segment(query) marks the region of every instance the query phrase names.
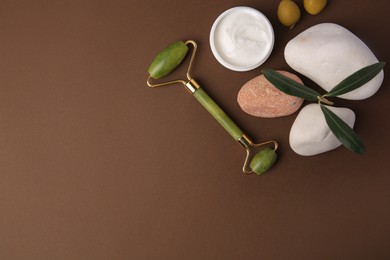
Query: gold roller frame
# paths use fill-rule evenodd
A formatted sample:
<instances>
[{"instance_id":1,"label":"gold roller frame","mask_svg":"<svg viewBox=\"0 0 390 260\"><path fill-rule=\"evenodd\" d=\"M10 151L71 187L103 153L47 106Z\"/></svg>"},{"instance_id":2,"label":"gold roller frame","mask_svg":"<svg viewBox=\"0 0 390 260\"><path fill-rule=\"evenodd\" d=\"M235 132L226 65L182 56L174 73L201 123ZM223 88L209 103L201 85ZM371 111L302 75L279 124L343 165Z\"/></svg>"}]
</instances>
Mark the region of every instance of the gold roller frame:
<instances>
[{"instance_id":1,"label":"gold roller frame","mask_svg":"<svg viewBox=\"0 0 390 260\"><path fill-rule=\"evenodd\" d=\"M253 173L253 171L249 166L249 158L251 158L255 149L264 146L273 145L273 150L276 151L278 147L278 143L272 140L260 143L254 143L229 117L211 98L200 86L191 76L191 71L196 53L197 49L197 45L195 41L191 40L185 41L185 45L192 45L192 53L187 70L186 74L187 80L179 79L158 83L152 83L153 79L150 75L147 80L147 85L152 88L176 84L178 83L184 85L187 90L192 94L221 125L246 151L246 157L242 169L244 173L249 174Z\"/></svg>"}]
</instances>

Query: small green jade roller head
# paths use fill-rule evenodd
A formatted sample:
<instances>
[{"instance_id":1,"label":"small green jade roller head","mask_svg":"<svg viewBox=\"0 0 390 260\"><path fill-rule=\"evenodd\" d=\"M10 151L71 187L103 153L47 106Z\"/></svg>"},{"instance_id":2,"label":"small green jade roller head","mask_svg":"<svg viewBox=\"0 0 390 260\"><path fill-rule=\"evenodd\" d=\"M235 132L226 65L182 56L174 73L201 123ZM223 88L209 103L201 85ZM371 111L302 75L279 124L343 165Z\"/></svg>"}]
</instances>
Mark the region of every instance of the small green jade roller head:
<instances>
[{"instance_id":1,"label":"small green jade roller head","mask_svg":"<svg viewBox=\"0 0 390 260\"><path fill-rule=\"evenodd\" d=\"M190 92L217 121L246 151L246 156L243 168L243 172L248 174L253 173L260 175L266 172L273 166L276 161L277 157L276 151L279 144L275 141L267 141L262 143L256 144L245 134L199 85L191 76L191 70L197 47L196 41L189 40L185 42L179 41L172 44L167 47L155 57L148 70L149 74L147 81L147 85L152 88L162 86L180 83ZM180 65L186 56L189 50L189 45L192 45L192 53L187 71L187 80L180 79L159 83L153 83L153 80L159 79L167 75ZM253 150L261 150L254 155ZM260 148L264 146L266 148Z\"/></svg>"}]
</instances>

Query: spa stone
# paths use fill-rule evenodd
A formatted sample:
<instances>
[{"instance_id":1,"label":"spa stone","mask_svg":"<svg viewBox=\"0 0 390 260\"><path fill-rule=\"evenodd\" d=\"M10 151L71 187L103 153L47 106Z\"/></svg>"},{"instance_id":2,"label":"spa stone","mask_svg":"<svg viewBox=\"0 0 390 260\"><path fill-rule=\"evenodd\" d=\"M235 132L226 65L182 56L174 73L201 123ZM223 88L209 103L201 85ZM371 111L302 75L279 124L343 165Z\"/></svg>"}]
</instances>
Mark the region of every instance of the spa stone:
<instances>
[{"instance_id":1,"label":"spa stone","mask_svg":"<svg viewBox=\"0 0 390 260\"><path fill-rule=\"evenodd\" d=\"M297 111L303 103L303 99L286 94L279 90L264 77L263 74L252 79L243 85L238 94L237 99L238 103L243 111L254 116L266 118L272 118L286 116L291 114ZM300 83L302 83L299 77L286 71L277 71L282 74Z\"/></svg>"},{"instance_id":2,"label":"spa stone","mask_svg":"<svg viewBox=\"0 0 390 260\"><path fill-rule=\"evenodd\" d=\"M331 131L327 124L319 104L311 103L302 108L294 122L290 131L289 140L290 146L294 152L300 155L307 156L315 155L329 151L338 147L342 144ZM347 108L326 106L352 128L353 128L355 121L355 114L352 110Z\"/></svg>"},{"instance_id":3,"label":"spa stone","mask_svg":"<svg viewBox=\"0 0 390 260\"><path fill-rule=\"evenodd\" d=\"M372 64L378 62L378 60L373 53L362 40L345 28L339 25L332 23L324 23L313 26L304 31L294 38L286 45L284 54L285 59L289 66L298 72L311 79L326 91L330 90L336 85L351 74L364 67ZM383 70L371 80L359 88L350 92L340 96L341 98L353 100L360 100L368 98L375 94L381 86L384 76Z\"/></svg>"}]
</instances>

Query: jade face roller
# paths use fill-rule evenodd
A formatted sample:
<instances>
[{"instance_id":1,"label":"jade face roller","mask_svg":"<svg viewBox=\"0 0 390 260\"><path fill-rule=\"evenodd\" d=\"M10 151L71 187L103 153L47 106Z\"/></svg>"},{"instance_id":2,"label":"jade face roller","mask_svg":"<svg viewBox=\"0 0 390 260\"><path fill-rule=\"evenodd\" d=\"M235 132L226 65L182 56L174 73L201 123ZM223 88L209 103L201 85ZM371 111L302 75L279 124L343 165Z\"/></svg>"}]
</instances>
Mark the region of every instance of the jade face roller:
<instances>
[{"instance_id":1,"label":"jade face roller","mask_svg":"<svg viewBox=\"0 0 390 260\"><path fill-rule=\"evenodd\" d=\"M184 85L187 90L192 94L221 125L246 151L246 156L243 168L243 172L248 174L253 173L259 175L265 172L273 166L276 160L277 156L276 152L278 145L276 141L268 141L258 144L253 142L208 95L191 76L191 70L197 47L197 45L195 41L190 40L185 42L180 41L172 44L165 48L162 52L157 55L148 69L149 75L147 81L147 85L152 88L156 87L169 85L178 83ZM188 45L192 45L192 53L186 75L188 79L184 80L180 79L159 83L153 83L153 79L155 80L164 77L175 69L184 59L189 49ZM267 146L254 155L252 151L263 146ZM250 157L253 159L249 162ZM274 146L272 148L268 146Z\"/></svg>"}]
</instances>

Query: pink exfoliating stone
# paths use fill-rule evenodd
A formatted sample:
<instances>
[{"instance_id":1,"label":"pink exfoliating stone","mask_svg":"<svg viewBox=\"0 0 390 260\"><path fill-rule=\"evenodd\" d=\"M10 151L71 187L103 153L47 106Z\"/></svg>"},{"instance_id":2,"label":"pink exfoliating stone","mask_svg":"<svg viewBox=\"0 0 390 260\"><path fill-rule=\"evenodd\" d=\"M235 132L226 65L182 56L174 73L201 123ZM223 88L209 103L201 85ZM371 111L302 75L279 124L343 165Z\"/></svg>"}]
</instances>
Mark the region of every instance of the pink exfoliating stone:
<instances>
[{"instance_id":1,"label":"pink exfoliating stone","mask_svg":"<svg viewBox=\"0 0 390 260\"><path fill-rule=\"evenodd\" d=\"M254 116L268 118L280 117L289 115L297 111L303 103L303 99L286 94L279 90L264 77L264 75L261 75L254 78L243 85L238 94L237 101L243 111ZM300 83L302 83L301 79L295 75L286 71L277 71L282 74Z\"/></svg>"}]
</instances>

